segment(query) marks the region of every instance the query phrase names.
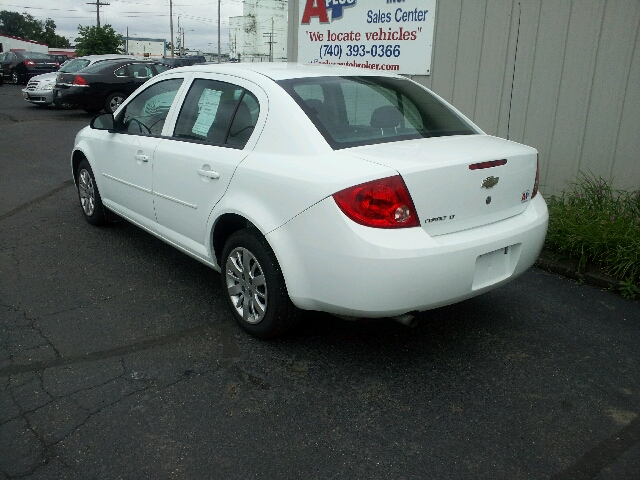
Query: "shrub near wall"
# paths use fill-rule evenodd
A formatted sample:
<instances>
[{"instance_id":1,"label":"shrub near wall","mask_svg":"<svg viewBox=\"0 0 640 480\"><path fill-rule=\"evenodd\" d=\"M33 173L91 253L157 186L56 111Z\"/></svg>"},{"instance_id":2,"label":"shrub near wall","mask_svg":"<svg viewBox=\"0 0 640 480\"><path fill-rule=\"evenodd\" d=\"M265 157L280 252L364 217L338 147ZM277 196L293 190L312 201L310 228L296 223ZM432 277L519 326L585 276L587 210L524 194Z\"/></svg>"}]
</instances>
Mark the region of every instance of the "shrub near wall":
<instances>
[{"instance_id":1,"label":"shrub near wall","mask_svg":"<svg viewBox=\"0 0 640 480\"><path fill-rule=\"evenodd\" d=\"M640 191L630 192L613 189L610 182L592 175L581 174L577 181L568 183L568 187L559 197L553 196L548 201L550 218L546 244L547 248L575 258L579 261L579 268L584 269L587 263L597 264L607 273L622 281L621 292L625 297L634 298L640 290Z\"/></svg>"}]
</instances>

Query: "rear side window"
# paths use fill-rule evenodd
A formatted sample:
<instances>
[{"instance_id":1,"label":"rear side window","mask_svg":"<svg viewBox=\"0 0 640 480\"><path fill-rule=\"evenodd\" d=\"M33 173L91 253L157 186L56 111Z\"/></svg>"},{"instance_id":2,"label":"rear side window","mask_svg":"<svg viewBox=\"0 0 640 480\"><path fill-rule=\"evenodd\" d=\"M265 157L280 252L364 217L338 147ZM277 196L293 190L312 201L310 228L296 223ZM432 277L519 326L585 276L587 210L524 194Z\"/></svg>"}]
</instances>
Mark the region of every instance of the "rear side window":
<instances>
[{"instance_id":1,"label":"rear side window","mask_svg":"<svg viewBox=\"0 0 640 480\"><path fill-rule=\"evenodd\" d=\"M256 124L259 112L259 105L257 99L252 94L241 87L227 83L211 80L197 79L190 88L176 123L174 137L242 148L250 137Z\"/></svg>"},{"instance_id":2,"label":"rear side window","mask_svg":"<svg viewBox=\"0 0 640 480\"><path fill-rule=\"evenodd\" d=\"M169 65L163 64L155 64L154 67L156 71L156 74L158 74L170 69L171 68Z\"/></svg>"},{"instance_id":3,"label":"rear side window","mask_svg":"<svg viewBox=\"0 0 640 480\"><path fill-rule=\"evenodd\" d=\"M320 77L285 80L278 82L299 104L331 146L336 149L370 144L439 136L476 134L475 130L453 111L425 89L406 79L385 77L355 76L351 77Z\"/></svg>"},{"instance_id":4,"label":"rear side window","mask_svg":"<svg viewBox=\"0 0 640 480\"><path fill-rule=\"evenodd\" d=\"M52 60L51 56L47 54L35 52L26 52L23 54L23 58L27 59L40 60Z\"/></svg>"},{"instance_id":5,"label":"rear side window","mask_svg":"<svg viewBox=\"0 0 640 480\"><path fill-rule=\"evenodd\" d=\"M74 59L69 61L62 66L59 71L65 73L73 73L78 71L84 68L89 65L89 61L85 59Z\"/></svg>"},{"instance_id":6,"label":"rear side window","mask_svg":"<svg viewBox=\"0 0 640 480\"><path fill-rule=\"evenodd\" d=\"M160 135L170 108L177 93L184 79L172 79L160 82L154 84L139 94L130 102L126 106L123 111L116 120L116 129L121 132L145 135Z\"/></svg>"}]
</instances>

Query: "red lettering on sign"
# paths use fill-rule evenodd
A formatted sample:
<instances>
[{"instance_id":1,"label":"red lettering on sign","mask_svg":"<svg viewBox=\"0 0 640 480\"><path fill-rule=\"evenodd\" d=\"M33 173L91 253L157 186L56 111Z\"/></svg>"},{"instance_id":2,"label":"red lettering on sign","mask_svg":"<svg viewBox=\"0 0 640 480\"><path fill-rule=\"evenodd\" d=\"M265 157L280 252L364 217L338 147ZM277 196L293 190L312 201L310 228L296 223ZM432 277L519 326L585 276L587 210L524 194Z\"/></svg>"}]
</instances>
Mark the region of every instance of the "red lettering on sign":
<instances>
[{"instance_id":1,"label":"red lettering on sign","mask_svg":"<svg viewBox=\"0 0 640 480\"><path fill-rule=\"evenodd\" d=\"M309 24L312 17L318 17L321 24L322 23L329 23L327 11L326 6L324 0L307 0L304 11L301 23L304 24Z\"/></svg>"}]
</instances>

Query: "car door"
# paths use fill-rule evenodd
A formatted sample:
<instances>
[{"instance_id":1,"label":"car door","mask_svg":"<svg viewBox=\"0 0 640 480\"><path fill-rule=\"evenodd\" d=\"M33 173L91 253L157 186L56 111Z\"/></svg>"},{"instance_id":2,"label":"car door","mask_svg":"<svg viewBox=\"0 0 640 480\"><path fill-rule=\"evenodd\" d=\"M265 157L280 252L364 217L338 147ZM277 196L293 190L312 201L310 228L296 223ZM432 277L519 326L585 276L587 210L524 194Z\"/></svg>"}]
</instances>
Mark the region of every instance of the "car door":
<instances>
[{"instance_id":1,"label":"car door","mask_svg":"<svg viewBox=\"0 0 640 480\"><path fill-rule=\"evenodd\" d=\"M249 148L244 148L251 136L259 134L254 131L260 112L260 103L257 96L243 85L222 80L211 78L196 78L191 85L176 121L171 138L163 139L156 149L154 157L153 180L154 201L157 220L164 234L194 254L207 258L206 243L210 212L223 195L238 164L247 156ZM258 87L252 86L255 92Z\"/></svg>"},{"instance_id":2,"label":"car door","mask_svg":"<svg viewBox=\"0 0 640 480\"><path fill-rule=\"evenodd\" d=\"M155 83L141 92L119 111L115 121L115 133L105 133L110 136L110 142L103 142L105 150L99 156L106 159L101 169L104 179L102 188L105 205L133 220L150 227L156 222L152 194L152 159L157 146L162 140L160 135L173 100L183 82L183 78L172 78L167 80Z\"/></svg>"}]
</instances>

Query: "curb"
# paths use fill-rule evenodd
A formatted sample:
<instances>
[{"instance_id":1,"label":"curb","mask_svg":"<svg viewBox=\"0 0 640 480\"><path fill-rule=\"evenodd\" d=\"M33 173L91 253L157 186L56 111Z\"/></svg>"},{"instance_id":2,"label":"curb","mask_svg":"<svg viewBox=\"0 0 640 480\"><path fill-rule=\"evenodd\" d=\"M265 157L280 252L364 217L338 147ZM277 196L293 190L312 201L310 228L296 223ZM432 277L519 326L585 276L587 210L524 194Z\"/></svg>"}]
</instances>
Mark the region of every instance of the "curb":
<instances>
[{"instance_id":1,"label":"curb","mask_svg":"<svg viewBox=\"0 0 640 480\"><path fill-rule=\"evenodd\" d=\"M539 268L599 287L615 290L617 291L622 283L616 278L606 274L599 268L594 265L588 264L582 272L579 268L578 261L567 257L554 251L543 249L534 265Z\"/></svg>"}]
</instances>

